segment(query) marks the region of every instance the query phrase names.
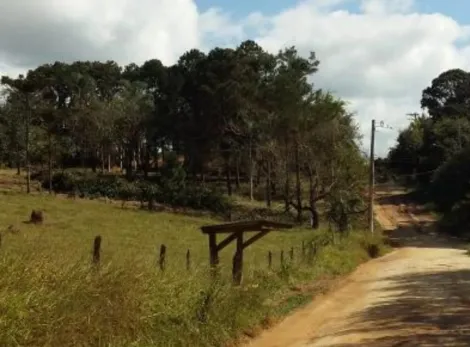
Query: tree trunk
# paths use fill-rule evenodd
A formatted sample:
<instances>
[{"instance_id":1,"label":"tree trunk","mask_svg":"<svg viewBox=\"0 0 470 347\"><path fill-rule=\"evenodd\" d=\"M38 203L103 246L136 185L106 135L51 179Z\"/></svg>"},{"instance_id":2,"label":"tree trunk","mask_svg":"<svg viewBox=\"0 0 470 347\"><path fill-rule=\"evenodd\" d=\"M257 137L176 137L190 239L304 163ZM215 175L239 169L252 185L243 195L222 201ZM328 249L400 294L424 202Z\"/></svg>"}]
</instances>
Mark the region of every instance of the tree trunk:
<instances>
[{"instance_id":1,"label":"tree trunk","mask_svg":"<svg viewBox=\"0 0 470 347\"><path fill-rule=\"evenodd\" d=\"M255 187L258 187L260 185L261 179L261 169L262 171L261 165L258 165L256 172Z\"/></svg>"},{"instance_id":2,"label":"tree trunk","mask_svg":"<svg viewBox=\"0 0 470 347\"><path fill-rule=\"evenodd\" d=\"M29 146L30 138L30 123L32 116L32 111L29 104L29 99L27 99L27 103L28 111L25 127L26 136L25 137L25 153L26 175L26 190L28 194L29 194L31 190L30 173L31 169L30 164L30 155L29 150L30 150Z\"/></svg>"},{"instance_id":3,"label":"tree trunk","mask_svg":"<svg viewBox=\"0 0 470 347\"><path fill-rule=\"evenodd\" d=\"M21 175L21 154L19 146L19 144L17 144L16 147L16 162L17 174L18 176Z\"/></svg>"},{"instance_id":4,"label":"tree trunk","mask_svg":"<svg viewBox=\"0 0 470 347\"><path fill-rule=\"evenodd\" d=\"M145 146L145 150L144 167L144 177L147 178L148 178L150 169L150 145L148 139Z\"/></svg>"},{"instance_id":5,"label":"tree trunk","mask_svg":"<svg viewBox=\"0 0 470 347\"><path fill-rule=\"evenodd\" d=\"M111 165L111 154L109 149L107 157L107 170L110 174L112 168Z\"/></svg>"},{"instance_id":6,"label":"tree trunk","mask_svg":"<svg viewBox=\"0 0 470 347\"><path fill-rule=\"evenodd\" d=\"M295 159L296 184L296 189L297 211L297 222L301 222L302 218L302 200L301 191L300 170L299 148L298 142L297 140L295 143L295 151L294 155Z\"/></svg>"},{"instance_id":7,"label":"tree trunk","mask_svg":"<svg viewBox=\"0 0 470 347\"><path fill-rule=\"evenodd\" d=\"M141 140L138 140L137 143L135 157L134 155L136 165L135 166L135 170L137 171L141 170L143 166L142 149Z\"/></svg>"},{"instance_id":8,"label":"tree trunk","mask_svg":"<svg viewBox=\"0 0 470 347\"><path fill-rule=\"evenodd\" d=\"M309 184L309 208L311 215L311 228L315 230L319 228L319 215L316 204L317 200L316 197L316 185L314 182L314 175L312 171L311 167L308 168Z\"/></svg>"},{"instance_id":9,"label":"tree trunk","mask_svg":"<svg viewBox=\"0 0 470 347\"><path fill-rule=\"evenodd\" d=\"M123 148L121 144L119 147L119 162L121 173L123 169L124 168L123 163Z\"/></svg>"},{"instance_id":10,"label":"tree trunk","mask_svg":"<svg viewBox=\"0 0 470 347\"><path fill-rule=\"evenodd\" d=\"M101 146L100 153L101 170L102 173L106 172L105 171L105 161L104 150L104 146Z\"/></svg>"},{"instance_id":11,"label":"tree trunk","mask_svg":"<svg viewBox=\"0 0 470 347\"><path fill-rule=\"evenodd\" d=\"M317 230L319 227L320 222L319 219L319 215L318 210L316 206L316 202L315 201L311 201L310 205L311 219L311 225L312 229Z\"/></svg>"},{"instance_id":12,"label":"tree trunk","mask_svg":"<svg viewBox=\"0 0 470 347\"><path fill-rule=\"evenodd\" d=\"M52 135L49 131L48 136L48 185L49 193L52 194Z\"/></svg>"},{"instance_id":13,"label":"tree trunk","mask_svg":"<svg viewBox=\"0 0 470 347\"><path fill-rule=\"evenodd\" d=\"M165 159L165 145L163 141L161 144L161 153L162 163L164 163Z\"/></svg>"},{"instance_id":14,"label":"tree trunk","mask_svg":"<svg viewBox=\"0 0 470 347\"><path fill-rule=\"evenodd\" d=\"M134 150L133 152L132 144L130 143L127 148L126 158L126 177L129 181L132 177L133 169L133 156Z\"/></svg>"},{"instance_id":15,"label":"tree trunk","mask_svg":"<svg viewBox=\"0 0 470 347\"><path fill-rule=\"evenodd\" d=\"M237 156L236 161L236 189L237 191L240 190L240 158L241 157Z\"/></svg>"},{"instance_id":16,"label":"tree trunk","mask_svg":"<svg viewBox=\"0 0 470 347\"><path fill-rule=\"evenodd\" d=\"M271 192L272 194L271 177L271 163L269 159L267 162L267 166L266 185L266 203L268 208L271 208L272 204L272 199Z\"/></svg>"},{"instance_id":17,"label":"tree trunk","mask_svg":"<svg viewBox=\"0 0 470 347\"><path fill-rule=\"evenodd\" d=\"M290 210L290 177L289 162L288 143L286 140L285 147L285 180L284 195L285 211L287 214Z\"/></svg>"},{"instance_id":18,"label":"tree trunk","mask_svg":"<svg viewBox=\"0 0 470 347\"><path fill-rule=\"evenodd\" d=\"M249 176L250 184L250 200L253 201L254 199L254 163L253 158L252 141L250 137L249 156L249 172L250 178Z\"/></svg>"},{"instance_id":19,"label":"tree trunk","mask_svg":"<svg viewBox=\"0 0 470 347\"><path fill-rule=\"evenodd\" d=\"M227 191L229 196L233 195L232 194L231 176L229 163L229 159L226 159L226 170L225 168L226 173L226 177Z\"/></svg>"},{"instance_id":20,"label":"tree trunk","mask_svg":"<svg viewBox=\"0 0 470 347\"><path fill-rule=\"evenodd\" d=\"M90 154L91 154L91 165L93 173L96 173L97 171L98 162L99 154L99 150L97 149L93 149L95 150L92 150Z\"/></svg>"},{"instance_id":21,"label":"tree trunk","mask_svg":"<svg viewBox=\"0 0 470 347\"><path fill-rule=\"evenodd\" d=\"M277 188L276 181L277 183L276 177L275 170L272 174L271 181L271 188L272 196L276 196L277 194Z\"/></svg>"},{"instance_id":22,"label":"tree trunk","mask_svg":"<svg viewBox=\"0 0 470 347\"><path fill-rule=\"evenodd\" d=\"M86 140L83 140L82 147L80 151L80 165L83 170L85 170L86 166Z\"/></svg>"}]
</instances>

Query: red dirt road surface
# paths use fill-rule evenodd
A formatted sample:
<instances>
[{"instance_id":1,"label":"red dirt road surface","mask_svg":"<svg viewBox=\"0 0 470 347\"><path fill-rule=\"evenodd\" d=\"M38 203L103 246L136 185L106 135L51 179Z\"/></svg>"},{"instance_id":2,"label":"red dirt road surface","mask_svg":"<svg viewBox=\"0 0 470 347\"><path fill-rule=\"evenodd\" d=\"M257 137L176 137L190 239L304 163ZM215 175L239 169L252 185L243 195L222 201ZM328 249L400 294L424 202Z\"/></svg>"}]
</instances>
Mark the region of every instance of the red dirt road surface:
<instances>
[{"instance_id":1,"label":"red dirt road surface","mask_svg":"<svg viewBox=\"0 0 470 347\"><path fill-rule=\"evenodd\" d=\"M277 326L265 332L245 346L250 347L405 347L417 346L424 347L470 346L470 257L459 242L437 235L433 230L433 217L420 211L418 207L407 204L402 192L385 189L378 192L375 209L377 220L396 242L403 246L385 256L362 265L340 285L338 289L316 300L288 317Z\"/></svg>"}]
</instances>

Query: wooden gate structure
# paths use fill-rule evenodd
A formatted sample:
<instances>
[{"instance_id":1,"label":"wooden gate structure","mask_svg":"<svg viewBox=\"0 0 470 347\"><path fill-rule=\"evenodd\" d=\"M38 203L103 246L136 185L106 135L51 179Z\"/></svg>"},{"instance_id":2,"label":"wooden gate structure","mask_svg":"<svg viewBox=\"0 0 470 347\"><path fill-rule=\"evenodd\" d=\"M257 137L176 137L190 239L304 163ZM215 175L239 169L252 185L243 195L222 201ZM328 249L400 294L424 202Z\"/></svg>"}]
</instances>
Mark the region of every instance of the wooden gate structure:
<instances>
[{"instance_id":1,"label":"wooden gate structure","mask_svg":"<svg viewBox=\"0 0 470 347\"><path fill-rule=\"evenodd\" d=\"M236 250L233 259L232 275L234 284L240 285L242 281L243 265L243 250L272 231L278 229L290 229L294 226L290 224L261 220L243 221L216 225L204 226L200 229L203 233L208 235L209 243L210 266L215 274L219 261L219 252L233 241L236 241ZM228 234L225 239L217 244L217 234ZM243 239L246 232L258 232L246 240Z\"/></svg>"}]
</instances>

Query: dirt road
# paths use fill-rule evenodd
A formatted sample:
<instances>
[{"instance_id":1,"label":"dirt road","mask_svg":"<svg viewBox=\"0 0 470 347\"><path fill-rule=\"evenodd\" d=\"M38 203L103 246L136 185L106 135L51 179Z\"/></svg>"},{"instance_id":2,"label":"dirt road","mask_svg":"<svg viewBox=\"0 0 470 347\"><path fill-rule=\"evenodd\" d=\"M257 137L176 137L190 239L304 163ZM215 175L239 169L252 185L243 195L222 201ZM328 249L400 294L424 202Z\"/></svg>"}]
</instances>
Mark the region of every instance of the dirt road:
<instances>
[{"instance_id":1,"label":"dirt road","mask_svg":"<svg viewBox=\"0 0 470 347\"><path fill-rule=\"evenodd\" d=\"M418 208L405 204L399 192L386 191L378 196L376 210L377 219L392 237L404 246L381 258L374 260L360 267L335 291L323 297L318 298L306 307L293 314L271 330L265 332L249 344L250 347L299 347L303 346L328 347L398 347L421 346L425 347L460 346L470 346L470 258L458 243L438 236L432 230L432 216L420 212Z\"/></svg>"}]
</instances>

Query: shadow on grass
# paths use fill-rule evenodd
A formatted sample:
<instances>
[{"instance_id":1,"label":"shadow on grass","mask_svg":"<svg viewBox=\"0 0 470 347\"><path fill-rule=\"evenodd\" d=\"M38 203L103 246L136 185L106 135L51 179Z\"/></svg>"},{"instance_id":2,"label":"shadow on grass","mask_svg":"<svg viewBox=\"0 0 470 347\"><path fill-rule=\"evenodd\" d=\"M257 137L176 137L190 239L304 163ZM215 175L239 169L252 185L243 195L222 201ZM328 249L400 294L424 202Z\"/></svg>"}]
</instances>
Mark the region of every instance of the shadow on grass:
<instances>
[{"instance_id":1,"label":"shadow on grass","mask_svg":"<svg viewBox=\"0 0 470 347\"><path fill-rule=\"evenodd\" d=\"M330 345L334 347L375 347L410 346L433 347L451 346L455 347L464 346L470 346L470 269L437 273L411 274L387 278L393 284L385 290L380 288L381 295L387 299L351 317L355 321L362 322L353 329L348 329L327 337L335 337L357 334L367 334L378 336L356 343L345 343Z\"/></svg>"}]
</instances>

